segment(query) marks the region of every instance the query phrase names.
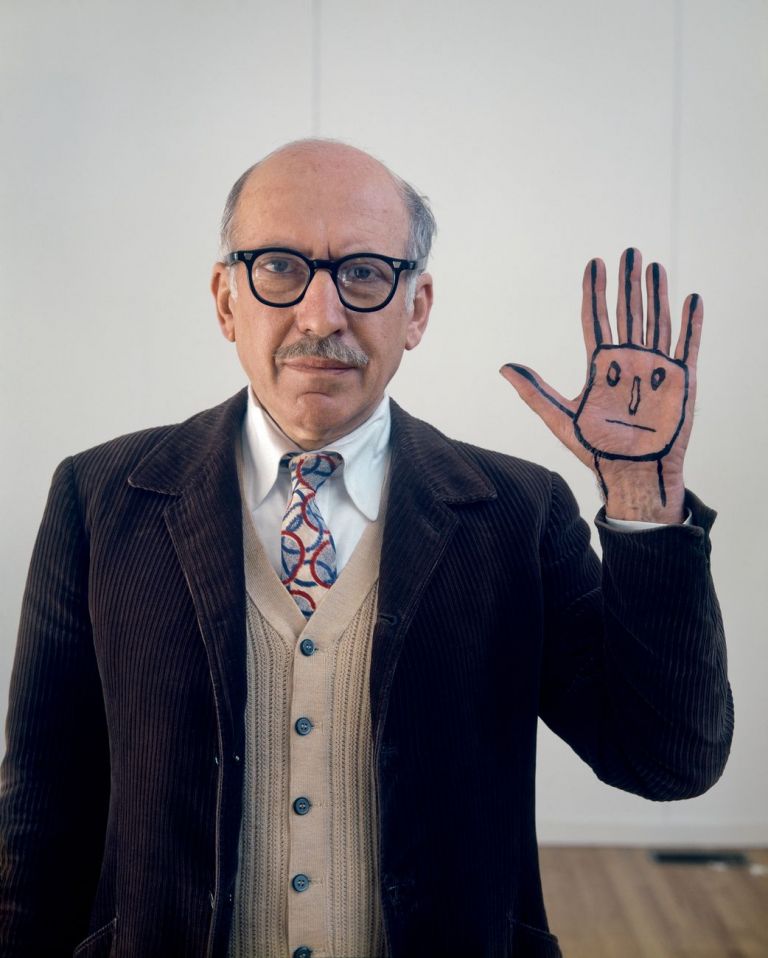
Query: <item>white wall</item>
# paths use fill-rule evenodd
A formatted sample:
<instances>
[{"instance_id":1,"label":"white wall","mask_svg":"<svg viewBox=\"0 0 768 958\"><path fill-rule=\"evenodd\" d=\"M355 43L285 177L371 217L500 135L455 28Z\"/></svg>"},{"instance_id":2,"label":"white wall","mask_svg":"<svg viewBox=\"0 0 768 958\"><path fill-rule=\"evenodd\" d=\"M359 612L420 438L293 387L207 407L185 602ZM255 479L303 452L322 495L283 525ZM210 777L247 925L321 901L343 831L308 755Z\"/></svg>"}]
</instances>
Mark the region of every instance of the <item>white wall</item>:
<instances>
[{"instance_id":1,"label":"white wall","mask_svg":"<svg viewBox=\"0 0 768 958\"><path fill-rule=\"evenodd\" d=\"M374 152L431 196L440 226L433 267L438 299L423 347L408 356L391 392L403 405L455 436L545 462L565 474L590 518L599 504L591 477L547 432L495 371L506 360L530 363L565 393L577 394L584 367L578 317L581 271L590 256L604 256L614 276L621 250L630 243L669 266L675 314L688 291L699 291L707 306L696 423L689 459L688 484L722 513L714 530L713 564L729 635L737 727L732 759L722 780L706 797L678 805L653 805L604 787L544 728L540 747L539 820L543 840L767 842L768 832L766 738L765 509L758 496L766 470L766 247L768 143L768 7L763 0L545 0L537 5L511 0L360 3L344 0L203 3L198 0L6 0L0 11L3 137L0 384L5 465L0 474L2 516L0 689L4 701L26 568L52 470L61 457L125 431L181 418L232 393L244 382L233 352L217 331L207 286L220 208L230 184L250 162L285 140L311 134L339 137Z\"/></svg>"}]
</instances>

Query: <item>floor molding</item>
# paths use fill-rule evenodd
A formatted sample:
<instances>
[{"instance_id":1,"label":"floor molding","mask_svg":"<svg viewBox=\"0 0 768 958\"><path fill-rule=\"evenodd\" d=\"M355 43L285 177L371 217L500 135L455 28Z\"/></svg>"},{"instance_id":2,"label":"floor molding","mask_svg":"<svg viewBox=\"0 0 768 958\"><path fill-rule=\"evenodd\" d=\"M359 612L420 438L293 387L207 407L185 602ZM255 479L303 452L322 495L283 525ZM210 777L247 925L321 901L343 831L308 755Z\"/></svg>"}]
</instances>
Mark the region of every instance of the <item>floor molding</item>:
<instances>
[{"instance_id":1,"label":"floor molding","mask_svg":"<svg viewBox=\"0 0 768 958\"><path fill-rule=\"evenodd\" d=\"M759 823L739 825L712 825L700 824L682 826L678 824L597 823L545 822L538 823L539 845L549 845L645 847L649 846L670 847L676 846L739 847L768 847L768 825Z\"/></svg>"}]
</instances>

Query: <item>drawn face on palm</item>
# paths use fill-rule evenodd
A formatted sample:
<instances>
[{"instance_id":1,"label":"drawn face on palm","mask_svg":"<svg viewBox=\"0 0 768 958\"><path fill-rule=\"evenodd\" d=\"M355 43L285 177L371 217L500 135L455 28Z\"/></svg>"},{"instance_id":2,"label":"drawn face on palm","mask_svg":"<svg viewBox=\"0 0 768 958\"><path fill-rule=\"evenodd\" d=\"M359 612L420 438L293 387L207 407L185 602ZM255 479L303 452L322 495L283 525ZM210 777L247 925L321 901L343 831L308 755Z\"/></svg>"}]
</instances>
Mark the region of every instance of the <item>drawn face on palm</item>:
<instances>
[{"instance_id":1,"label":"drawn face on palm","mask_svg":"<svg viewBox=\"0 0 768 958\"><path fill-rule=\"evenodd\" d=\"M627 474L622 462L655 462L660 506L667 507L663 462L666 456L673 475L679 478L690 429L696 389L696 365L704 313L700 298L695 292L686 297L677 345L672 353L671 328L666 273L659 263L652 263L646 272L647 312L643 306L641 256L635 248L626 249L618 266L620 288L615 325L620 342L614 344L605 294L605 264L596 258L588 263L583 277L581 318L588 363L587 383L577 398L570 401L544 382L531 368L508 363L501 372L556 435L580 460L594 469L607 502L613 477ZM646 471L634 472L640 485L646 482Z\"/></svg>"},{"instance_id":2,"label":"drawn face on palm","mask_svg":"<svg viewBox=\"0 0 768 958\"><path fill-rule=\"evenodd\" d=\"M579 442L592 453L606 459L638 461L660 459L669 452L683 424L688 390L688 372L686 364L657 350L631 344L598 346L593 353L589 378L574 419L574 429Z\"/></svg>"}]
</instances>

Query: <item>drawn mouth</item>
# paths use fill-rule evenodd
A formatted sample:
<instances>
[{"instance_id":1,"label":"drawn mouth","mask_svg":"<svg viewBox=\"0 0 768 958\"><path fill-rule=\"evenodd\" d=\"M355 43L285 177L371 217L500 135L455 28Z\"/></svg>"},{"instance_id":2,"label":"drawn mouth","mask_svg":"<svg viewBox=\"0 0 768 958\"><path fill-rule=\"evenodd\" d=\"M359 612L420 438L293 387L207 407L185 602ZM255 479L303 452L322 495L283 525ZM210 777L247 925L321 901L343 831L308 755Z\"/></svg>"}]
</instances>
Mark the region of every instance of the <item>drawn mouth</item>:
<instances>
[{"instance_id":1,"label":"drawn mouth","mask_svg":"<svg viewBox=\"0 0 768 958\"><path fill-rule=\"evenodd\" d=\"M629 423L624 421L611 419L606 419L605 421L612 424L616 424L624 426L630 428L651 432L656 432L655 428L639 425L633 423Z\"/></svg>"}]
</instances>

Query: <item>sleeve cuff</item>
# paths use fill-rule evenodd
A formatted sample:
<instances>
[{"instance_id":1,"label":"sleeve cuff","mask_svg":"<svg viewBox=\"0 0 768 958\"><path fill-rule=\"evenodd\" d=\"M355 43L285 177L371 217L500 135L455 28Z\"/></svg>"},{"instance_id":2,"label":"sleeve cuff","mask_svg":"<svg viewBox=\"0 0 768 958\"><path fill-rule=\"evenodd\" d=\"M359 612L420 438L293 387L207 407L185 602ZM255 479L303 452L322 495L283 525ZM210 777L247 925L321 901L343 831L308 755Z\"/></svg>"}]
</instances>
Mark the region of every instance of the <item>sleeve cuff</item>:
<instances>
[{"instance_id":1,"label":"sleeve cuff","mask_svg":"<svg viewBox=\"0 0 768 958\"><path fill-rule=\"evenodd\" d=\"M690 509L687 509L685 518L682 523L660 523L637 520L628 520L609 517L605 516L605 523L619 531L627 532L640 531L662 527L668 525L690 525L692 522L692 515Z\"/></svg>"},{"instance_id":2,"label":"sleeve cuff","mask_svg":"<svg viewBox=\"0 0 768 958\"><path fill-rule=\"evenodd\" d=\"M685 530L686 537L693 533L702 534L708 539L709 533L717 515L716 511L707 506L687 488L683 505L687 518L685 524L664 524L644 523L628 520L608 519L605 513L605 506L601 508L595 518L595 523L600 534L617 535L621 538L635 538L631 536L623 536L627 532L644 532L649 535L660 529L665 530L672 534L673 530ZM636 525L634 529L622 529L618 523L626 523L630 525Z\"/></svg>"}]
</instances>

